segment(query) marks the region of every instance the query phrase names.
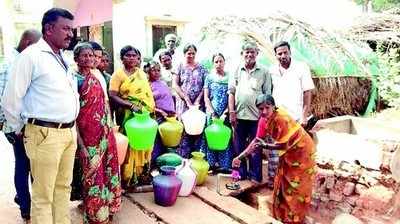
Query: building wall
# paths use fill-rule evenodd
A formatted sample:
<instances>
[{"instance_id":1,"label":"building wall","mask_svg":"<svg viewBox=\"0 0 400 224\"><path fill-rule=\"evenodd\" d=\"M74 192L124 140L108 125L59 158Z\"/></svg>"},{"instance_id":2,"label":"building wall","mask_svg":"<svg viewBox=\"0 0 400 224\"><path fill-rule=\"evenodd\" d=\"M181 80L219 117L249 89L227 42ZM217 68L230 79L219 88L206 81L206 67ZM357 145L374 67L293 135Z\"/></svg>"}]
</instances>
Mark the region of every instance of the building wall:
<instances>
[{"instance_id":1,"label":"building wall","mask_svg":"<svg viewBox=\"0 0 400 224\"><path fill-rule=\"evenodd\" d=\"M8 57L11 53L13 48L15 48L19 41L21 35L26 29L30 29L35 28L40 30L41 24L40 26L43 13L52 6L52 0L42 0L38 1L26 0L0 0L0 25L2 32L2 41L0 44L3 48L3 52L0 52L0 59L3 57Z\"/></svg>"},{"instance_id":2,"label":"building wall","mask_svg":"<svg viewBox=\"0 0 400 224\"><path fill-rule=\"evenodd\" d=\"M142 52L144 52L146 46L145 33L145 24L144 22L145 10L140 10L136 7L130 2L123 2L119 4L114 4L113 9L113 37L114 59L114 69L120 67L119 53L121 48L126 45L131 45L136 47Z\"/></svg>"},{"instance_id":3,"label":"building wall","mask_svg":"<svg viewBox=\"0 0 400 224\"><path fill-rule=\"evenodd\" d=\"M177 26L177 31L179 37L181 35L192 26L191 18L186 15L186 10L179 10L180 8L173 2L168 1L152 0L146 1L146 7L142 7L142 4L138 5L136 1L128 0L113 5L113 36L114 58L115 68L121 66L119 54L121 48L126 45L131 45L137 48L141 51L143 57L152 57L152 24L165 25L173 25Z\"/></svg>"}]
</instances>

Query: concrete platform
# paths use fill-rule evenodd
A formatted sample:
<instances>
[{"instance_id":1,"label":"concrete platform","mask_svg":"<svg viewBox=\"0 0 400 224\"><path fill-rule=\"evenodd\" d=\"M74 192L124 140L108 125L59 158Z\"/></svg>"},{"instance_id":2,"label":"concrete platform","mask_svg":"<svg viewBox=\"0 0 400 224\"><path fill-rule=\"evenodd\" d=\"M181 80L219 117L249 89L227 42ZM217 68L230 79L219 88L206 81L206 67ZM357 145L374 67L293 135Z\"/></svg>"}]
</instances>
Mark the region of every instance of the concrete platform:
<instances>
[{"instance_id":1,"label":"concrete platform","mask_svg":"<svg viewBox=\"0 0 400 224\"><path fill-rule=\"evenodd\" d=\"M354 163L356 160L366 167L379 170L381 165L385 163L385 159L382 146L387 142L391 142L399 144L400 140L400 128L377 122L370 119L350 116L341 116L318 121L317 125L322 128L314 134L318 143L317 146L317 153L319 158L324 159L332 159L335 161L345 161L349 163Z\"/></svg>"},{"instance_id":2,"label":"concrete platform","mask_svg":"<svg viewBox=\"0 0 400 224\"><path fill-rule=\"evenodd\" d=\"M221 178L219 183L220 187L220 192L222 195L231 196L235 197L246 191L263 186L267 183L268 178L267 169L267 163L263 163L263 179L261 183L256 182L248 180L237 181L240 185L240 189L236 190L230 190L226 188L226 184L231 182L233 181L229 178ZM206 180L204 184L201 186L203 186L207 187L210 191L217 192L217 175L209 175Z\"/></svg>"},{"instance_id":3,"label":"concrete platform","mask_svg":"<svg viewBox=\"0 0 400 224\"><path fill-rule=\"evenodd\" d=\"M154 197L153 192L145 193L133 193L128 195L129 200L151 213L161 221L173 224L184 224L188 223L188 217L190 223L199 224L217 224L232 223L255 224L276 224L280 223L269 216L267 212L262 213L232 196L238 196L244 192L250 191L253 189L262 187L266 182L268 173L264 172L263 182L259 183L246 180L239 181L241 188L235 191L226 189L225 184L233 181L229 178L221 178L220 183L221 194L217 194L217 175L209 175L206 180L203 186L197 186L191 196L187 197L178 197L176 204L171 207L165 207L159 206L154 203ZM263 164L265 171L267 164Z\"/></svg>"},{"instance_id":4,"label":"concrete platform","mask_svg":"<svg viewBox=\"0 0 400 224\"><path fill-rule=\"evenodd\" d=\"M372 118L365 118L346 115L347 116L342 116L319 120L317 124L319 124L322 128L331 130L332 131L340 133L345 133L359 136L365 139L373 140L394 141L400 141L400 122L396 123L386 123L377 121Z\"/></svg>"},{"instance_id":5,"label":"concrete platform","mask_svg":"<svg viewBox=\"0 0 400 224\"><path fill-rule=\"evenodd\" d=\"M232 218L209 205L205 203L200 199L192 195L188 197L179 197L174 205L170 207L163 207L155 204L154 200L154 196L152 192L148 193L143 193L129 194L129 198L133 203L137 203L144 207L147 210L155 215L159 219L164 222L168 224L185 224L189 223L194 224L237 224L239 223Z\"/></svg>"},{"instance_id":6,"label":"concrete platform","mask_svg":"<svg viewBox=\"0 0 400 224\"><path fill-rule=\"evenodd\" d=\"M220 211L234 218L242 223L255 224L276 224L280 223L273 219L272 217L267 215L267 213L263 213L245 204L239 200L233 197L227 196L222 196L218 194L214 191L209 190L207 187L196 187L193 194L200 198L204 201Z\"/></svg>"}]
</instances>

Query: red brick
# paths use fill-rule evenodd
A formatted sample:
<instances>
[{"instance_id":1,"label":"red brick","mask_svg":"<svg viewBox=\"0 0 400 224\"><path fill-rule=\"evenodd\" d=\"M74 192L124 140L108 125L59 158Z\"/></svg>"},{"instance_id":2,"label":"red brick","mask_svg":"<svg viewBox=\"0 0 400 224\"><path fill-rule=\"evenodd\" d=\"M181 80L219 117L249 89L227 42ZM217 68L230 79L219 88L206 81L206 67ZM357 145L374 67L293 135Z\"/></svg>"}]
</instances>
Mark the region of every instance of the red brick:
<instances>
[{"instance_id":1,"label":"red brick","mask_svg":"<svg viewBox=\"0 0 400 224\"><path fill-rule=\"evenodd\" d=\"M325 182L321 184L318 184L314 185L313 190L315 192L321 193L325 193L326 189L327 189L326 186L326 182Z\"/></svg>"},{"instance_id":2,"label":"red brick","mask_svg":"<svg viewBox=\"0 0 400 224\"><path fill-rule=\"evenodd\" d=\"M341 211L342 212L350 214L353 209L353 206L346 202L344 202L339 204L338 203L337 209Z\"/></svg>"},{"instance_id":3,"label":"red brick","mask_svg":"<svg viewBox=\"0 0 400 224\"><path fill-rule=\"evenodd\" d=\"M334 171L333 170L325 169L318 169L317 176L316 174L317 178L319 176L325 177L329 176L333 176L334 175Z\"/></svg>"},{"instance_id":4,"label":"red brick","mask_svg":"<svg viewBox=\"0 0 400 224\"><path fill-rule=\"evenodd\" d=\"M355 184L351 182L347 182L344 187L343 192L344 195L349 196L352 194L353 194L353 193L355 189Z\"/></svg>"},{"instance_id":5,"label":"red brick","mask_svg":"<svg viewBox=\"0 0 400 224\"><path fill-rule=\"evenodd\" d=\"M326 188L328 189L332 189L334 187L335 183L335 177L333 176L328 176L325 181L326 181Z\"/></svg>"},{"instance_id":6,"label":"red brick","mask_svg":"<svg viewBox=\"0 0 400 224\"><path fill-rule=\"evenodd\" d=\"M319 200L321 196L321 193L319 192L313 191L312 195L312 199L317 200Z\"/></svg>"},{"instance_id":7,"label":"red brick","mask_svg":"<svg viewBox=\"0 0 400 224\"><path fill-rule=\"evenodd\" d=\"M344 201L348 203L353 206L357 205L356 204L356 202L359 198L359 196L355 195L351 196L345 197Z\"/></svg>"},{"instance_id":8,"label":"red brick","mask_svg":"<svg viewBox=\"0 0 400 224\"><path fill-rule=\"evenodd\" d=\"M314 224L315 222L315 221L312 217L308 216L306 216L305 219L305 224Z\"/></svg>"},{"instance_id":9,"label":"red brick","mask_svg":"<svg viewBox=\"0 0 400 224\"><path fill-rule=\"evenodd\" d=\"M333 188L334 190L339 192L343 192L344 189L347 182L346 180L341 179L337 179Z\"/></svg>"},{"instance_id":10,"label":"red brick","mask_svg":"<svg viewBox=\"0 0 400 224\"><path fill-rule=\"evenodd\" d=\"M361 196L356 202L356 207L367 211L372 214L382 214L387 213L391 206L391 203L385 202L381 200L371 197L365 196Z\"/></svg>"},{"instance_id":11,"label":"red brick","mask_svg":"<svg viewBox=\"0 0 400 224\"><path fill-rule=\"evenodd\" d=\"M329 195L327 194L321 194L320 199L322 202L328 202L330 199Z\"/></svg>"},{"instance_id":12,"label":"red brick","mask_svg":"<svg viewBox=\"0 0 400 224\"><path fill-rule=\"evenodd\" d=\"M367 189L367 187L361 184L356 184L355 189L355 193L360 194L358 195L362 195Z\"/></svg>"},{"instance_id":13,"label":"red brick","mask_svg":"<svg viewBox=\"0 0 400 224\"><path fill-rule=\"evenodd\" d=\"M319 200L312 200L311 202L311 206L313 209L317 209L318 208L320 203Z\"/></svg>"},{"instance_id":14,"label":"red brick","mask_svg":"<svg viewBox=\"0 0 400 224\"><path fill-rule=\"evenodd\" d=\"M343 195L342 193L338 191L332 190L331 192L330 190L329 197L330 199L334 201L339 202L343 201Z\"/></svg>"},{"instance_id":15,"label":"red brick","mask_svg":"<svg viewBox=\"0 0 400 224\"><path fill-rule=\"evenodd\" d=\"M338 202L332 200L328 202L326 208L332 211L333 209L333 211L336 210L337 206L338 208Z\"/></svg>"}]
</instances>

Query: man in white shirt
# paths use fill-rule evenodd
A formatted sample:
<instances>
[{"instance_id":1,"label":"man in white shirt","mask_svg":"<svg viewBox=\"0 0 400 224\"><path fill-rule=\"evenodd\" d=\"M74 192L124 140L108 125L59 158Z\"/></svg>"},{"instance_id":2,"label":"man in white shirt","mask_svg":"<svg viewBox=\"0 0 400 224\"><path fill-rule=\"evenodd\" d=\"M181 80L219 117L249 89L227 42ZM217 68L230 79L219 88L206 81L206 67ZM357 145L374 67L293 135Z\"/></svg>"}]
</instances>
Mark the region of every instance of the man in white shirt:
<instances>
[{"instance_id":1,"label":"man in white shirt","mask_svg":"<svg viewBox=\"0 0 400 224\"><path fill-rule=\"evenodd\" d=\"M166 48L160 48L154 55L153 60L161 63L160 54L163 52L168 51L170 54L172 62L172 68L174 72L175 72L179 65L182 61L183 57L183 55L179 54L176 50L177 37L175 34L171 33L168 33L164 38Z\"/></svg>"},{"instance_id":2,"label":"man in white shirt","mask_svg":"<svg viewBox=\"0 0 400 224\"><path fill-rule=\"evenodd\" d=\"M290 47L289 43L285 41L281 41L274 46L275 55L279 63L270 68L270 72L272 77L273 87L273 96L278 107L282 107L296 120L304 126L306 125L309 114L312 94L311 93L312 89L314 89L314 85L309 67L304 63L292 60L291 55Z\"/></svg>"},{"instance_id":3,"label":"man in white shirt","mask_svg":"<svg viewBox=\"0 0 400 224\"><path fill-rule=\"evenodd\" d=\"M79 111L79 98L76 79L68 72L68 67L64 60L62 49L67 48L73 36L72 29L73 15L65 9L53 8L45 13L42 20L42 32L43 38L23 51L16 60L12 68L2 101L2 105L7 123L17 134L24 132L24 143L27 155L30 160L31 171L33 178L32 188L31 219L33 224L70 224L69 211L69 205L74 157L77 146L76 137L75 120Z\"/></svg>"},{"instance_id":4,"label":"man in white shirt","mask_svg":"<svg viewBox=\"0 0 400 224\"><path fill-rule=\"evenodd\" d=\"M161 80L165 81L169 88L170 88L173 95L176 96L175 90L173 88L173 76L175 73L172 69L172 56L169 51L165 50L166 51L161 52L159 56L159 58L161 66Z\"/></svg>"}]
</instances>

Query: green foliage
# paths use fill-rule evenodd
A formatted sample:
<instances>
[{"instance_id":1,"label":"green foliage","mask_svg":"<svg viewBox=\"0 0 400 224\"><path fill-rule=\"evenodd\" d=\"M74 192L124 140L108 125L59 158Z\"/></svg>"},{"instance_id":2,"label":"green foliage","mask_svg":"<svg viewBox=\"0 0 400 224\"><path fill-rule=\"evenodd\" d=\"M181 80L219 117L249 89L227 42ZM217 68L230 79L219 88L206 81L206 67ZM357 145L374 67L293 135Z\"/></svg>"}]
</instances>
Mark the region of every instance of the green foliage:
<instances>
[{"instance_id":1,"label":"green foliage","mask_svg":"<svg viewBox=\"0 0 400 224\"><path fill-rule=\"evenodd\" d=\"M398 58L399 53L399 49L395 48L391 48L387 51L379 54L379 75L377 78L379 89L379 94L384 101L391 107L400 108L400 61Z\"/></svg>"},{"instance_id":2,"label":"green foliage","mask_svg":"<svg viewBox=\"0 0 400 224\"><path fill-rule=\"evenodd\" d=\"M359 5L366 5L370 2L372 3L372 7L373 11L378 12L379 12L392 8L396 7L400 7L400 0L354 0L355 3Z\"/></svg>"},{"instance_id":3,"label":"green foliage","mask_svg":"<svg viewBox=\"0 0 400 224\"><path fill-rule=\"evenodd\" d=\"M379 12L395 7L399 7L400 3L400 0L373 0L372 2L372 6L373 10Z\"/></svg>"}]
</instances>

